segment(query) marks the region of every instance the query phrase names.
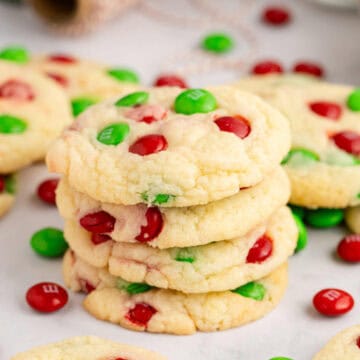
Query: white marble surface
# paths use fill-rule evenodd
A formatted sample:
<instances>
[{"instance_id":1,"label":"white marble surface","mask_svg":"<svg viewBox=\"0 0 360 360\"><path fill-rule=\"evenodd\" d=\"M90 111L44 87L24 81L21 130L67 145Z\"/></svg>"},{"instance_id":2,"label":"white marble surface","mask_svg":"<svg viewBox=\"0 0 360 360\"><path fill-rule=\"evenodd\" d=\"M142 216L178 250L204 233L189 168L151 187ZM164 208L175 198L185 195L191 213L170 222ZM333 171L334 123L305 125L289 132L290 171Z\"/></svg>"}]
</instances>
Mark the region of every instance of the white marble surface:
<instances>
[{"instance_id":1,"label":"white marble surface","mask_svg":"<svg viewBox=\"0 0 360 360\"><path fill-rule=\"evenodd\" d=\"M334 260L333 253L344 229L310 232L310 244L305 251L293 257L290 262L290 285L284 300L276 310L264 319L242 328L222 332L181 337L132 332L92 319L80 307L82 296L70 294L70 301L67 307L55 314L41 315L33 312L26 305L24 295L28 287L43 280L61 282L60 260L49 260L37 257L30 249L29 239L33 232L44 226L62 226L62 222L54 209L40 203L34 196L34 191L40 180L48 176L43 165L37 165L20 172L18 201L13 211L0 222L0 237L2 245L0 255L0 360L9 359L10 355L33 346L71 336L83 334L94 334L156 350L174 360L189 358L199 360L266 360L274 356L287 356L297 360L309 359L330 337L343 328L359 322L359 304L347 315L334 319L322 318L311 309L311 299L315 292L326 287L340 287L352 293L358 303L360 298L359 265L346 265ZM10 43L24 44L35 52L64 51L114 64L129 65L138 70L146 83L150 83L169 58L196 48L197 40L209 30L222 29L229 30L239 42L235 55L240 57L247 50L237 30L218 20L209 20L205 26L181 26L170 22L158 23L138 9L131 10L127 16L106 26L90 36L77 39L62 38L48 34L29 11L0 3L0 47ZM330 80L360 83L360 48L358 38L360 31L360 18L352 13L341 13L313 6L308 1L282 1L293 9L295 20L291 25L283 29L268 29L257 22L257 10L267 1L256 1L254 11L245 16L258 40L259 51L255 57L272 57L280 59L288 66L300 58L314 59L325 64ZM235 79L242 73L220 72L188 78L193 86ZM150 2L156 7L166 9L176 8L177 16L192 17L194 13L185 1L154 1ZM236 3L228 0L225 4L230 8Z\"/></svg>"}]
</instances>

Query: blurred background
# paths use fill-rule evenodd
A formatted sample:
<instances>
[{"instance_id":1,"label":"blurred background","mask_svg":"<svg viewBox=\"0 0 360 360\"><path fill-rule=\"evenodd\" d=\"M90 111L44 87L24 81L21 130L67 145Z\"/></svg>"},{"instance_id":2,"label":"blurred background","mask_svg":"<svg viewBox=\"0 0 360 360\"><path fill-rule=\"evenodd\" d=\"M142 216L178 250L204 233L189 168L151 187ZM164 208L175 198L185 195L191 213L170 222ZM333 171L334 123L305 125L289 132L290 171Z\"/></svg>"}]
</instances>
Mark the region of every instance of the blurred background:
<instances>
[{"instance_id":1,"label":"blurred background","mask_svg":"<svg viewBox=\"0 0 360 360\"><path fill-rule=\"evenodd\" d=\"M303 60L315 62L323 65L328 80L356 84L360 84L360 43L357 39L360 33L359 0L228 0L220 2L216 0L35 0L28 1L11 0L0 0L0 48L14 44L23 46L33 53L67 53L109 64L130 67L137 71L144 83L150 84L159 73L174 72L185 77L192 87L234 80L248 73L255 62L266 59L272 59L280 62L290 72L295 62ZM228 34L234 42L233 50L225 53L216 53L202 49L200 44L205 35L215 31ZM265 9L275 6L286 11L290 17L283 24L264 20Z\"/></svg>"}]
</instances>

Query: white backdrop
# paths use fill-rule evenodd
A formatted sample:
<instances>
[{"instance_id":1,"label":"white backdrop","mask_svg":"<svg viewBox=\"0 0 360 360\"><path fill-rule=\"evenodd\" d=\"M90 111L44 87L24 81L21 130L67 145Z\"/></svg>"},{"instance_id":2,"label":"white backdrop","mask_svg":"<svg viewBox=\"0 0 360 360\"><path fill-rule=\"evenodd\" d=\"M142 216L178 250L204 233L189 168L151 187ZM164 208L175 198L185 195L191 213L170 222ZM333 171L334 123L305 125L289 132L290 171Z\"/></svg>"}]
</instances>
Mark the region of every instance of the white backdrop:
<instances>
[{"instance_id":1,"label":"white backdrop","mask_svg":"<svg viewBox=\"0 0 360 360\"><path fill-rule=\"evenodd\" d=\"M157 350L172 359L221 360L241 359L248 360L266 360L274 356L287 356L297 360L309 359L330 337L343 328L360 322L359 303L348 315L335 319L327 319L316 314L310 305L314 292L326 287L340 287L352 293L356 301L360 301L359 265L345 265L335 260L333 252L344 230L311 231L309 245L304 252L293 257L290 262L290 285L284 300L276 310L264 319L242 328L222 332L181 337L131 332L112 325L94 320L80 306L82 295L70 294L70 302L62 311L48 315L40 315L30 310L25 303L24 295L28 287L43 280L61 282L61 261L38 258L30 249L29 240L33 232L44 226L62 226L62 222L54 209L40 203L34 196L34 191L40 180L48 176L43 165L39 164L20 172L18 201L14 210L0 222L0 240L2 244L0 254L0 360L8 359L10 355L36 345L75 335L93 334ZM126 65L138 70L145 83L150 83L162 69L171 70L178 68L188 74L193 66L203 68L215 65L196 51L199 39L210 30L227 30L234 36L238 47L226 60L247 59L248 46L238 27L223 21L224 16L212 19L185 0L177 1L151 0L149 6L133 9L120 19L106 25L90 36L70 39L49 34L29 10L4 4L0 4L0 47L10 44L23 44L34 52L66 52L111 64ZM285 28L275 29L261 25L258 19L259 10L267 1L255 1L254 8L247 13L243 10L234 12L240 1L208 1L209 5L224 3L221 11L231 10L242 23L250 26L250 35L255 36L258 49L255 58L271 57L280 59L289 68L297 59L311 59L324 63L330 80L360 84L360 17L352 13L342 13L314 6L305 1L283 0L294 12L294 22ZM239 68L235 71L207 72L201 75L186 76L193 87L237 79L243 71ZM175 64L171 62L174 57L179 58Z\"/></svg>"}]
</instances>

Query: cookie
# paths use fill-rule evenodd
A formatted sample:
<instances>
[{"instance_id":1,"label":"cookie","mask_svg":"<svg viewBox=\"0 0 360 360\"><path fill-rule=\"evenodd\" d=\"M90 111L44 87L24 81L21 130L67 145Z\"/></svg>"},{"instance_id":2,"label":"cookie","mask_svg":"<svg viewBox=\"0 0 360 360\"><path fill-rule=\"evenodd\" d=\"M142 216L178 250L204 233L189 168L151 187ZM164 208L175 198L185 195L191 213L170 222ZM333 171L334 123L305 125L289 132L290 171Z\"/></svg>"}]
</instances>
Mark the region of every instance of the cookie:
<instances>
[{"instance_id":1,"label":"cookie","mask_svg":"<svg viewBox=\"0 0 360 360\"><path fill-rule=\"evenodd\" d=\"M64 259L64 276L66 284L74 291L81 291L90 292L84 300L84 306L87 311L98 319L105 320L133 330L184 335L193 333L197 331L211 331L222 330L243 325L249 322L259 319L276 307L284 294L287 284L287 265L285 264L263 279L245 285L231 291L201 294L186 294L176 291L153 288L145 284L130 284L119 278L112 276L104 269L95 268L79 259L69 250Z\"/></svg>"},{"instance_id":2,"label":"cookie","mask_svg":"<svg viewBox=\"0 0 360 360\"><path fill-rule=\"evenodd\" d=\"M356 207L348 208L345 212L345 221L350 230L355 233L360 234L360 206Z\"/></svg>"},{"instance_id":3,"label":"cookie","mask_svg":"<svg viewBox=\"0 0 360 360\"><path fill-rule=\"evenodd\" d=\"M272 171L288 151L290 139L287 121L282 115L257 97L230 87L217 87L208 91L200 89L185 90L161 87L138 92L94 106L77 120L76 126L66 131L48 153L47 162L50 171L64 174L73 188L86 194L98 201L129 205L144 203L169 207L200 205L236 194L242 188L258 184Z\"/></svg>"},{"instance_id":4,"label":"cookie","mask_svg":"<svg viewBox=\"0 0 360 360\"><path fill-rule=\"evenodd\" d=\"M320 352L316 354L313 360L360 360L360 325L356 325L346 329L334 336L324 348Z\"/></svg>"},{"instance_id":5,"label":"cookie","mask_svg":"<svg viewBox=\"0 0 360 360\"><path fill-rule=\"evenodd\" d=\"M76 219L86 227L84 221L95 217L100 212L104 212L114 218L114 228L109 234L113 240L121 242L145 243L153 247L164 248L193 246L230 239L244 235L268 218L281 206L286 204L290 195L290 186L287 176L279 165L273 173L257 185L241 191L233 196L204 205L180 208L148 207L143 204L125 206L99 202L92 199L88 196L72 189L64 177L57 188L57 205L61 215L66 219L72 220Z\"/></svg>"},{"instance_id":6,"label":"cookie","mask_svg":"<svg viewBox=\"0 0 360 360\"><path fill-rule=\"evenodd\" d=\"M203 293L213 291L223 291L237 287L265 276L283 263L293 254L297 241L297 228L289 208L283 207L272 216L270 220L252 231L243 237L230 240L195 247L177 248L162 250L151 248L145 244L138 244L120 243L105 239L101 235L93 237L73 222L67 222L65 228L65 236L70 246L78 256L94 266L108 268L111 275L118 276L129 282L143 282L156 287L181 291L187 293Z\"/></svg>"},{"instance_id":7,"label":"cookie","mask_svg":"<svg viewBox=\"0 0 360 360\"><path fill-rule=\"evenodd\" d=\"M91 360L130 360L134 359L139 360L165 360L165 357L162 356L151 351L128 345L116 343L116 342L93 336L79 336L77 337L69 338L59 342L47 345L37 347L28 351L16 355L11 358L11 360Z\"/></svg>"},{"instance_id":8,"label":"cookie","mask_svg":"<svg viewBox=\"0 0 360 360\"><path fill-rule=\"evenodd\" d=\"M0 175L0 218L11 208L15 200L15 181L14 176L8 175L9 176Z\"/></svg>"},{"instance_id":9,"label":"cookie","mask_svg":"<svg viewBox=\"0 0 360 360\"><path fill-rule=\"evenodd\" d=\"M258 94L263 94L266 99L286 116L289 120L292 133L292 148L287 157L283 161L284 167L291 181L292 191L290 202L293 204L310 208L341 208L360 204L360 139L360 114L351 100L356 93L355 89L349 86L336 85L315 81L289 82L285 80L279 81L277 86L271 87L275 80L282 77L272 75L268 81L266 76L263 90L254 90ZM260 89L261 77L254 77L255 86L249 86L251 79L238 83L239 88L246 88L252 91L256 88Z\"/></svg>"},{"instance_id":10,"label":"cookie","mask_svg":"<svg viewBox=\"0 0 360 360\"><path fill-rule=\"evenodd\" d=\"M119 96L125 92L135 91L138 87L139 78L136 73L131 70L124 68L111 68L85 60L80 59L67 55L44 55L42 56L33 56L27 64L29 67L41 72L54 80L61 85L71 100L74 116L77 116L88 107L98 102L110 97Z\"/></svg>"},{"instance_id":11,"label":"cookie","mask_svg":"<svg viewBox=\"0 0 360 360\"><path fill-rule=\"evenodd\" d=\"M66 96L60 87L42 75L19 66L3 61L0 66L0 174L9 174L35 161L43 159L49 146L62 131L72 120L69 104Z\"/></svg>"},{"instance_id":12,"label":"cookie","mask_svg":"<svg viewBox=\"0 0 360 360\"><path fill-rule=\"evenodd\" d=\"M272 74L249 76L251 77L246 77L235 83L235 87L249 91L261 97L270 102L276 96L276 92L284 87L294 87L303 88L309 85L315 84L320 82L318 78L313 76L302 74L276 74L272 73Z\"/></svg>"}]
</instances>

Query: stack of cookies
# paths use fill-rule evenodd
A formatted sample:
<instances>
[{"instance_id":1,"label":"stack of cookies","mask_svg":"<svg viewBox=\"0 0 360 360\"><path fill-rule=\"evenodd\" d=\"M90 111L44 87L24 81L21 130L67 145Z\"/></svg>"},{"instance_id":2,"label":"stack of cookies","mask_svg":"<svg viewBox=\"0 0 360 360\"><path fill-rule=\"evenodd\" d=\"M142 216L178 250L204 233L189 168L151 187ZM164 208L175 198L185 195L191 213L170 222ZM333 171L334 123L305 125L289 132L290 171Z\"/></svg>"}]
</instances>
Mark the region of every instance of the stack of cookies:
<instances>
[{"instance_id":1,"label":"stack of cookies","mask_svg":"<svg viewBox=\"0 0 360 360\"><path fill-rule=\"evenodd\" d=\"M339 224L344 219L344 208L350 207L345 214L347 222L351 230L360 233L360 169L360 89L349 86L326 83L310 76L273 74L255 76L242 80L236 84L237 88L255 93L263 98L283 113L289 121L292 133L292 143L291 150L282 163L291 181L292 189L290 203L306 209L296 209L298 213L303 215L307 223L316 227L329 227Z\"/></svg>"},{"instance_id":2,"label":"stack of cookies","mask_svg":"<svg viewBox=\"0 0 360 360\"><path fill-rule=\"evenodd\" d=\"M196 331L214 331L238 326L262 317L279 303L287 284L287 260L296 246L298 230L291 213L285 205L290 197L289 181L279 163L290 149L290 133L287 120L276 110L254 95L229 87L184 90L164 87L134 92L93 106L80 116L53 146L47 156L49 170L64 175L57 190L57 203L61 214L65 219L65 235L70 247L63 264L65 282L73 290L88 293L83 305L95 317L135 330L179 334L190 334Z\"/></svg>"}]
</instances>

